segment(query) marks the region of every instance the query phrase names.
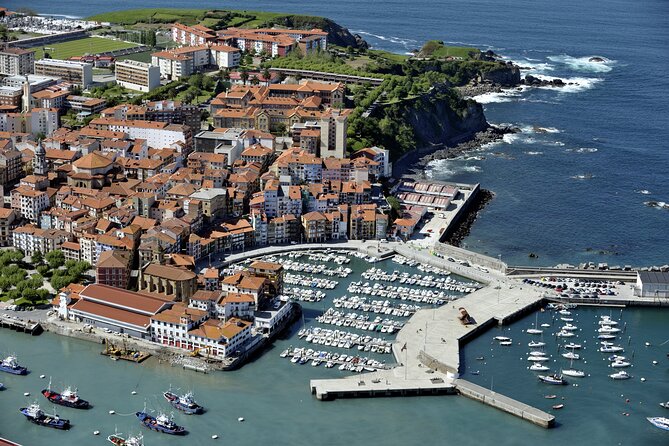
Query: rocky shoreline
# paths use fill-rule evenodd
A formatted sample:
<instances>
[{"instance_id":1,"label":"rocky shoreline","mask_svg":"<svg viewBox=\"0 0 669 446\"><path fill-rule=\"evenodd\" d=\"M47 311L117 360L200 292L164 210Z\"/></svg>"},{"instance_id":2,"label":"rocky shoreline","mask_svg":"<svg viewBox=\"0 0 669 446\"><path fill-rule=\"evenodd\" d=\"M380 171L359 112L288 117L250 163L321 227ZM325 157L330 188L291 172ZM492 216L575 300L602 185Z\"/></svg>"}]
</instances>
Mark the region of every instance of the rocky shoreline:
<instances>
[{"instance_id":1,"label":"rocky shoreline","mask_svg":"<svg viewBox=\"0 0 669 446\"><path fill-rule=\"evenodd\" d=\"M464 239L469 235L472 226L478 216L478 214L494 197L494 193L488 190L481 188L474 202L473 202L468 210L466 215L459 224L458 228L450 233L444 242L451 245L459 247Z\"/></svg>"},{"instance_id":2,"label":"rocky shoreline","mask_svg":"<svg viewBox=\"0 0 669 446\"><path fill-rule=\"evenodd\" d=\"M495 126L491 125L486 130L476 133L470 138L452 147L439 145L418 149L407 154L394 163L394 178L426 179L426 167L432 161L444 159L452 159L472 151L480 150L483 146L501 140L505 134L520 132L519 128L508 126Z\"/></svg>"}]
</instances>

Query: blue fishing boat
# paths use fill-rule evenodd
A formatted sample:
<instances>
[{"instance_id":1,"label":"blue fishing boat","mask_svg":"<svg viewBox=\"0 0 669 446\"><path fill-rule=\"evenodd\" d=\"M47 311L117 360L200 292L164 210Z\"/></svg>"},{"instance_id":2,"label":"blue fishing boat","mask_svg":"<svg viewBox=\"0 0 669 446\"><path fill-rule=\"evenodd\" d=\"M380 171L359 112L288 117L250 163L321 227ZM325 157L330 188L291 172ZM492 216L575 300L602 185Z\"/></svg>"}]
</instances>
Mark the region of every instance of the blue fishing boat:
<instances>
[{"instance_id":1,"label":"blue fishing boat","mask_svg":"<svg viewBox=\"0 0 669 446\"><path fill-rule=\"evenodd\" d=\"M62 419L57 415L45 414L40 408L38 404L33 404L26 408L21 408L20 411L28 420L36 424L63 430L70 428L70 420Z\"/></svg>"},{"instance_id":2,"label":"blue fishing boat","mask_svg":"<svg viewBox=\"0 0 669 446\"><path fill-rule=\"evenodd\" d=\"M172 435L184 435L186 432L185 428L176 424L165 414L160 413L156 418L145 412L136 412L136 416L145 427L155 431Z\"/></svg>"},{"instance_id":3,"label":"blue fishing boat","mask_svg":"<svg viewBox=\"0 0 669 446\"><path fill-rule=\"evenodd\" d=\"M0 362L0 371L1 371L17 375L26 375L28 372L27 368L19 365L16 356L9 356Z\"/></svg>"},{"instance_id":4,"label":"blue fishing boat","mask_svg":"<svg viewBox=\"0 0 669 446\"><path fill-rule=\"evenodd\" d=\"M170 391L163 392L163 394L166 400L175 408L187 414L201 414L203 411L203 407L197 404L194 399L192 392L189 392L185 394L180 396Z\"/></svg>"}]
</instances>

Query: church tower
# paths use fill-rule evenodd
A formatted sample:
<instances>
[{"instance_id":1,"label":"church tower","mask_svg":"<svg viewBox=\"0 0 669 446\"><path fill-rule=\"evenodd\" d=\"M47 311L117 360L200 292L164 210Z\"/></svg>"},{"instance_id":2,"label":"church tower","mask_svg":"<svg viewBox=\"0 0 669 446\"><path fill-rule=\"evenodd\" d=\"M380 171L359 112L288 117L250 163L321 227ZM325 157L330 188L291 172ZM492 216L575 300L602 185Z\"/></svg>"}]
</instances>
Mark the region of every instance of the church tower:
<instances>
[{"instance_id":1,"label":"church tower","mask_svg":"<svg viewBox=\"0 0 669 446\"><path fill-rule=\"evenodd\" d=\"M22 87L23 91L22 92L22 112L27 113L31 111L32 100L31 93L31 89L29 79L27 74L24 81Z\"/></svg>"},{"instance_id":2,"label":"church tower","mask_svg":"<svg viewBox=\"0 0 669 446\"><path fill-rule=\"evenodd\" d=\"M42 144L41 140L39 140L38 143L33 160L33 173L36 175L47 176L48 171L48 167L46 157L46 152Z\"/></svg>"}]
</instances>

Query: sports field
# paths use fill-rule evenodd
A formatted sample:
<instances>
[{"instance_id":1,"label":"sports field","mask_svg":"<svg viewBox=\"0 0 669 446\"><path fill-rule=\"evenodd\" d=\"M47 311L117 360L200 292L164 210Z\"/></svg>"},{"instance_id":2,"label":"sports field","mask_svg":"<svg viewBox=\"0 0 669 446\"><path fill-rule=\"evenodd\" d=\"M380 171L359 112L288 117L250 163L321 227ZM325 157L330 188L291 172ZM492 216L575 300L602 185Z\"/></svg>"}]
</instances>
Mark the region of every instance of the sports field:
<instances>
[{"instance_id":1,"label":"sports field","mask_svg":"<svg viewBox=\"0 0 669 446\"><path fill-rule=\"evenodd\" d=\"M53 59L67 59L73 56L81 56L87 54L96 54L102 52L134 47L139 45L126 42L94 37L85 38L58 43L46 44L46 51ZM35 59L39 59L43 58L43 47L36 47Z\"/></svg>"}]
</instances>

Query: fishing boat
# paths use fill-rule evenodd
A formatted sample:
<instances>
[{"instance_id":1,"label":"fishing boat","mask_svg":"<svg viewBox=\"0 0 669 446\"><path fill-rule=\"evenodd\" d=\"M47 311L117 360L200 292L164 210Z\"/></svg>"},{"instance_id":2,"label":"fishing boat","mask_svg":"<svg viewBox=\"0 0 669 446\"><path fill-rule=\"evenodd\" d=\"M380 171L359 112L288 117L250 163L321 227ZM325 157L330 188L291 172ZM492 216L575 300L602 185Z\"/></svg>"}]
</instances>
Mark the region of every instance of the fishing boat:
<instances>
[{"instance_id":1,"label":"fishing boat","mask_svg":"<svg viewBox=\"0 0 669 446\"><path fill-rule=\"evenodd\" d=\"M0 362L0 371L1 371L17 375L26 375L28 372L27 368L19 365L16 356L8 356Z\"/></svg>"},{"instance_id":2,"label":"fishing boat","mask_svg":"<svg viewBox=\"0 0 669 446\"><path fill-rule=\"evenodd\" d=\"M536 341L532 341L528 343L528 347L532 347L530 348L537 347L542 347L546 345L545 342Z\"/></svg>"},{"instance_id":3,"label":"fishing boat","mask_svg":"<svg viewBox=\"0 0 669 446\"><path fill-rule=\"evenodd\" d=\"M624 348L619 346L604 346L599 348L600 353L601 352L608 353L615 353L624 351Z\"/></svg>"},{"instance_id":4,"label":"fishing boat","mask_svg":"<svg viewBox=\"0 0 669 446\"><path fill-rule=\"evenodd\" d=\"M614 380L625 380L631 378L631 377L627 372L623 371L620 371L609 375L610 378Z\"/></svg>"},{"instance_id":5,"label":"fishing boat","mask_svg":"<svg viewBox=\"0 0 669 446\"><path fill-rule=\"evenodd\" d=\"M539 375L538 378L540 381L548 384L557 385L566 385L567 383L562 377L562 376L555 374L551 375Z\"/></svg>"},{"instance_id":6,"label":"fishing boat","mask_svg":"<svg viewBox=\"0 0 669 446\"><path fill-rule=\"evenodd\" d=\"M79 397L76 389L73 391L69 386L61 393L50 390L50 383L48 388L42 390L42 394L52 403L64 406L80 409L87 409L91 406L88 401L84 400Z\"/></svg>"},{"instance_id":7,"label":"fishing boat","mask_svg":"<svg viewBox=\"0 0 669 446\"><path fill-rule=\"evenodd\" d=\"M626 361L621 360L617 360L613 362L609 365L613 368L625 368L631 366L631 363Z\"/></svg>"},{"instance_id":8,"label":"fishing boat","mask_svg":"<svg viewBox=\"0 0 669 446\"><path fill-rule=\"evenodd\" d=\"M147 413L142 411L135 414L143 425L148 428L155 431L172 435L184 435L186 432L185 428L176 424L165 414L161 412L156 418Z\"/></svg>"},{"instance_id":9,"label":"fishing boat","mask_svg":"<svg viewBox=\"0 0 669 446\"><path fill-rule=\"evenodd\" d=\"M70 425L69 420L61 419L58 415L54 414L53 415L44 413L38 404L32 404L26 408L21 408L20 411L28 420L36 424L62 430L69 429Z\"/></svg>"},{"instance_id":10,"label":"fishing boat","mask_svg":"<svg viewBox=\"0 0 669 446\"><path fill-rule=\"evenodd\" d=\"M566 343L565 348L570 349L579 349L583 346L580 344L578 344L572 343L571 342L567 344Z\"/></svg>"},{"instance_id":11,"label":"fishing boat","mask_svg":"<svg viewBox=\"0 0 669 446\"><path fill-rule=\"evenodd\" d=\"M111 443L117 446L144 446L143 440L143 436L141 434L137 436L129 436L124 439L121 434L115 433L107 437L107 440Z\"/></svg>"},{"instance_id":12,"label":"fishing boat","mask_svg":"<svg viewBox=\"0 0 669 446\"><path fill-rule=\"evenodd\" d=\"M558 410L563 408L564 406L564 404L556 404L558 405L554 405L553 404L552 409Z\"/></svg>"},{"instance_id":13,"label":"fishing boat","mask_svg":"<svg viewBox=\"0 0 669 446\"><path fill-rule=\"evenodd\" d=\"M669 418L661 417L648 417L647 420L656 427L660 429L669 431Z\"/></svg>"},{"instance_id":14,"label":"fishing boat","mask_svg":"<svg viewBox=\"0 0 669 446\"><path fill-rule=\"evenodd\" d=\"M203 411L203 407L197 404L191 391L183 395L178 395L170 391L167 391L163 393L165 399L175 408L187 414L201 414Z\"/></svg>"},{"instance_id":15,"label":"fishing boat","mask_svg":"<svg viewBox=\"0 0 669 446\"><path fill-rule=\"evenodd\" d=\"M529 368L529 370L534 371L548 371L550 368L544 365L539 362L534 362Z\"/></svg>"},{"instance_id":16,"label":"fishing boat","mask_svg":"<svg viewBox=\"0 0 669 446\"><path fill-rule=\"evenodd\" d=\"M564 358L574 360L578 360L580 359L580 355L570 351L571 352L563 353L562 355Z\"/></svg>"}]
</instances>

